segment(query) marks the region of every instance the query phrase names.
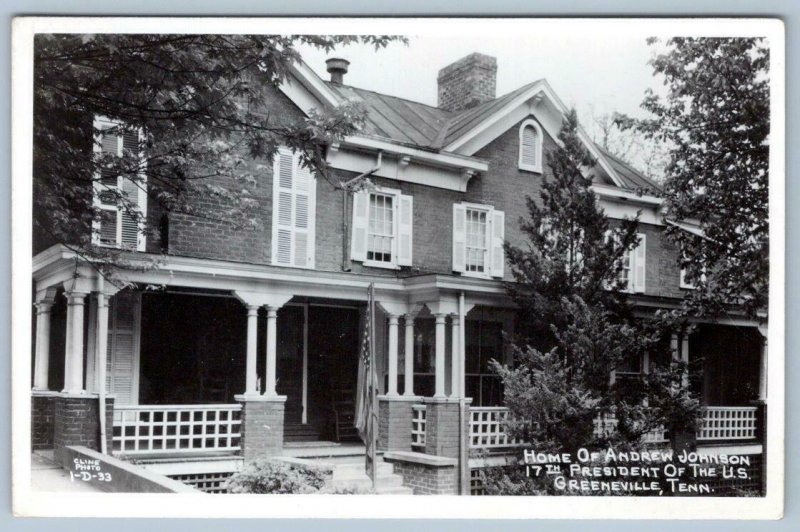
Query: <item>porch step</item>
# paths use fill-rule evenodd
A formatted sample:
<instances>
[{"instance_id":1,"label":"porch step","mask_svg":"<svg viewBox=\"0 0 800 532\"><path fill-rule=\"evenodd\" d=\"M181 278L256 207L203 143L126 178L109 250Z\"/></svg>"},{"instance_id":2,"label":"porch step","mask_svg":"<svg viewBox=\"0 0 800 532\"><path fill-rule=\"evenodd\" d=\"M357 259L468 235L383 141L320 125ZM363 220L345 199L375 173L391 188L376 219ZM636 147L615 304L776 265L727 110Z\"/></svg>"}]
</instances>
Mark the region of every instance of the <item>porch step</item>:
<instances>
[{"instance_id":1,"label":"porch step","mask_svg":"<svg viewBox=\"0 0 800 532\"><path fill-rule=\"evenodd\" d=\"M309 442L318 441L320 437L320 432L316 427L310 424L294 423L284 423L284 441L289 442Z\"/></svg>"},{"instance_id":2,"label":"porch step","mask_svg":"<svg viewBox=\"0 0 800 532\"><path fill-rule=\"evenodd\" d=\"M344 489L352 489L360 491L367 491L372 489L372 480L366 475L365 467L364 450L362 445L358 454L345 454L329 456L322 458L301 458L305 462L333 468L330 484L333 488ZM378 494L413 494L412 489L404 486L402 476L394 473L393 465L384 461L380 453L376 461L376 485L375 489Z\"/></svg>"}]
</instances>

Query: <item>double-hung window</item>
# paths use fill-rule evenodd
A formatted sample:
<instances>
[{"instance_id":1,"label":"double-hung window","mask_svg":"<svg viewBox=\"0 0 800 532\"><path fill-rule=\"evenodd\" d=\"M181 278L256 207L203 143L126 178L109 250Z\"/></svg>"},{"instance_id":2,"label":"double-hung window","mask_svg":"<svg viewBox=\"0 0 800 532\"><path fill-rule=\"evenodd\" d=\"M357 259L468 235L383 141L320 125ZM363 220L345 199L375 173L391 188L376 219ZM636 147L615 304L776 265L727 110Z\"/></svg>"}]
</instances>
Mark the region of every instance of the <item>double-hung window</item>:
<instances>
[{"instance_id":1,"label":"double-hung window","mask_svg":"<svg viewBox=\"0 0 800 532\"><path fill-rule=\"evenodd\" d=\"M453 204L453 271L460 272L465 275L480 277L503 277L505 260L503 248L504 234L504 213L490 206L466 203Z\"/></svg>"},{"instance_id":2,"label":"double-hung window","mask_svg":"<svg viewBox=\"0 0 800 532\"><path fill-rule=\"evenodd\" d=\"M646 271L646 235L641 233L637 233L638 241L635 247L621 257L621 270L619 274L619 279L624 291L631 293L645 293ZM613 236L610 230L607 234L607 240Z\"/></svg>"},{"instance_id":3,"label":"double-hung window","mask_svg":"<svg viewBox=\"0 0 800 532\"><path fill-rule=\"evenodd\" d=\"M399 190L380 187L369 190L363 190L353 194L353 223L351 253L353 260L362 262L367 266L387 268L397 268L401 266L412 266L413 197L402 194Z\"/></svg>"},{"instance_id":4,"label":"double-hung window","mask_svg":"<svg viewBox=\"0 0 800 532\"><path fill-rule=\"evenodd\" d=\"M92 223L92 240L95 245L144 251L146 246L145 233L145 222L147 211L146 179L144 171L140 147L142 134L140 130L126 127L122 123L97 116L93 124L95 134L94 143L94 154L98 162L99 170L93 181L93 204L98 214Z\"/></svg>"},{"instance_id":5,"label":"double-hung window","mask_svg":"<svg viewBox=\"0 0 800 532\"><path fill-rule=\"evenodd\" d=\"M273 171L273 215L272 238L272 265L304 268L315 268L315 203L316 181L311 171L300 163L300 155L285 147L280 146L274 158Z\"/></svg>"}]
</instances>

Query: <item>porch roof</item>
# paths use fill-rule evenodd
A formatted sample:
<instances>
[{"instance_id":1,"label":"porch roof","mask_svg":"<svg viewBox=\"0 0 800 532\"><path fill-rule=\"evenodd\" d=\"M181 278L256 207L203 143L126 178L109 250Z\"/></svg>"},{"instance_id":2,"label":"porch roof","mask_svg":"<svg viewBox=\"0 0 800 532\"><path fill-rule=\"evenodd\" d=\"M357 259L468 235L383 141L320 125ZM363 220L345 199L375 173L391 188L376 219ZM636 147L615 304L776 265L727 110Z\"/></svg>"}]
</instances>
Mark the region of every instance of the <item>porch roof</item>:
<instances>
[{"instance_id":1,"label":"porch roof","mask_svg":"<svg viewBox=\"0 0 800 532\"><path fill-rule=\"evenodd\" d=\"M404 277L393 277L371 274L313 270L181 256L152 254L135 252L124 252L119 255L122 263L113 276L123 285L163 285L247 293L266 293L283 295L366 301L368 284L374 283L378 301L403 305L414 305L444 298L454 299L463 291L473 305L514 306L501 281L439 274L427 274ZM104 287L100 286L98 270L83 258L76 264L77 253L58 243L33 257L33 277L38 293L74 280L77 290L89 292L102 289L111 293L116 290L106 282Z\"/></svg>"}]
</instances>

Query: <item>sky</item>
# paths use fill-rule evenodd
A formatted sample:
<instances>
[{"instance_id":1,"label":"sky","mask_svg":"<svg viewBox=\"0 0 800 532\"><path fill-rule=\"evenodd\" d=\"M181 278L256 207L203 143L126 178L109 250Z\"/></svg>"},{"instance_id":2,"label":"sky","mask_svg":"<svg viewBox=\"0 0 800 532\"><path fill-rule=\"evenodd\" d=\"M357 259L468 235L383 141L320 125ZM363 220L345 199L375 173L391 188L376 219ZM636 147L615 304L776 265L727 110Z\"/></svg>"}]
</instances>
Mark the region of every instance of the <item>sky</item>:
<instances>
[{"instance_id":1,"label":"sky","mask_svg":"<svg viewBox=\"0 0 800 532\"><path fill-rule=\"evenodd\" d=\"M619 32L603 36L590 32L573 31L538 36L536 31L529 35L491 36L409 36L409 45L394 43L376 52L372 46L352 45L339 48L331 54L307 47L300 48L306 63L324 79L330 78L325 69L325 60L329 57L343 57L351 62L344 84L402 97L436 106L437 90L437 74L440 69L473 52L479 52L496 57L498 66L497 79L497 97L539 78L545 78L566 105L575 107L585 122L593 113L599 115L616 111L636 116L644 116L640 104L647 88L657 89L660 85L648 63L654 52L641 34L630 35Z\"/></svg>"}]
</instances>

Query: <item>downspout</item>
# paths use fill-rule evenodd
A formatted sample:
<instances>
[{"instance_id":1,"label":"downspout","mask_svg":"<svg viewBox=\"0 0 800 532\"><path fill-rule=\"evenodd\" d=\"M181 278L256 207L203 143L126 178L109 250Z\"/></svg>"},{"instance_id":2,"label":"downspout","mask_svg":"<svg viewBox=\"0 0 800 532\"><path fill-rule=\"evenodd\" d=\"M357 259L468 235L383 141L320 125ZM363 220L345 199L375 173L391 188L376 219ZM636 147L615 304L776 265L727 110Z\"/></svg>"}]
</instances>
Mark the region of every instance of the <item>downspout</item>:
<instances>
[{"instance_id":1,"label":"downspout","mask_svg":"<svg viewBox=\"0 0 800 532\"><path fill-rule=\"evenodd\" d=\"M348 221L349 205L349 201L353 186L363 179L373 174L381 168L382 164L382 151L378 151L377 161L375 166L369 170L347 181L340 184L343 194L343 204L342 217L343 223L342 270L348 273L351 269L350 256L348 251L350 240L350 225Z\"/></svg>"},{"instance_id":2,"label":"downspout","mask_svg":"<svg viewBox=\"0 0 800 532\"><path fill-rule=\"evenodd\" d=\"M99 399L98 411L99 415L100 439L100 449L102 454L108 454L106 435L107 430L106 423L106 356L107 328L104 330L105 334L101 334L100 327L96 327L97 335L95 354L97 358L96 365L96 370ZM98 285L99 291L97 316L99 320L102 316L107 322L108 318L106 298L104 292L104 278L102 274L98 277Z\"/></svg>"}]
</instances>

